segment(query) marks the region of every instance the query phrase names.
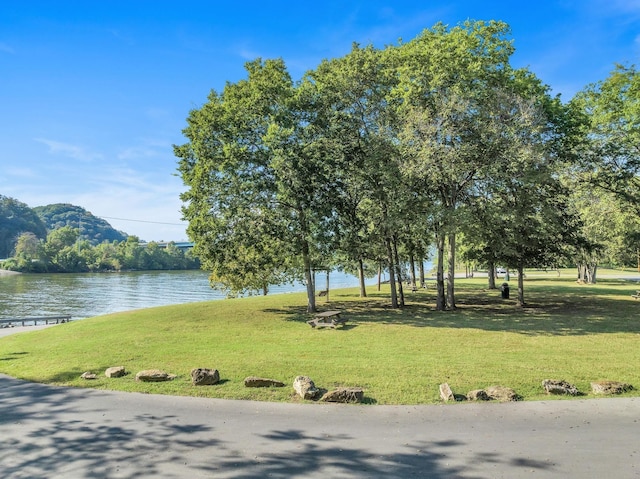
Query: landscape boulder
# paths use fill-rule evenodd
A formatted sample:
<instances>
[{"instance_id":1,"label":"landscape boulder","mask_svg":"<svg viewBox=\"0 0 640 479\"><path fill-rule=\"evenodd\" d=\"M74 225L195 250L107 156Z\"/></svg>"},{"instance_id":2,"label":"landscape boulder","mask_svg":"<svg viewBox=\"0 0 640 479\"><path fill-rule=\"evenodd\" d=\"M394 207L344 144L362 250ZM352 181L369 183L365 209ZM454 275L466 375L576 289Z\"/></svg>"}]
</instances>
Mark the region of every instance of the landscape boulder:
<instances>
[{"instance_id":1,"label":"landscape boulder","mask_svg":"<svg viewBox=\"0 0 640 479\"><path fill-rule=\"evenodd\" d=\"M520 398L513 389L506 387L497 385L495 386L491 386L485 389L487 396L491 399L497 400L503 402L518 401Z\"/></svg>"},{"instance_id":2,"label":"landscape boulder","mask_svg":"<svg viewBox=\"0 0 640 479\"><path fill-rule=\"evenodd\" d=\"M455 397L448 383L442 383L444 384L440 384L439 389L440 396L442 400L446 402L455 400Z\"/></svg>"},{"instance_id":3,"label":"landscape boulder","mask_svg":"<svg viewBox=\"0 0 640 479\"><path fill-rule=\"evenodd\" d=\"M487 393L484 389L479 389L477 390L473 390L467 393L466 398L471 401L487 401L491 399Z\"/></svg>"},{"instance_id":4,"label":"landscape boulder","mask_svg":"<svg viewBox=\"0 0 640 479\"><path fill-rule=\"evenodd\" d=\"M599 381L591 383L592 393L600 395L606 395L621 394L624 392L629 391L633 389L632 385L615 381Z\"/></svg>"},{"instance_id":5,"label":"landscape boulder","mask_svg":"<svg viewBox=\"0 0 640 479\"><path fill-rule=\"evenodd\" d=\"M197 368L191 369L192 384L198 386L208 385L212 385L217 384L220 380L220 375L218 369Z\"/></svg>"},{"instance_id":6,"label":"landscape boulder","mask_svg":"<svg viewBox=\"0 0 640 479\"><path fill-rule=\"evenodd\" d=\"M149 382L159 382L173 380L176 376L168 373L164 371L157 369L152 369L148 370L144 370L137 373L135 377L136 381Z\"/></svg>"},{"instance_id":7,"label":"landscape boulder","mask_svg":"<svg viewBox=\"0 0 640 479\"><path fill-rule=\"evenodd\" d=\"M321 395L321 391L315 385L313 381L309 377L305 376L297 376L293 383L293 387L299 396L306 400L317 399Z\"/></svg>"},{"instance_id":8,"label":"landscape boulder","mask_svg":"<svg viewBox=\"0 0 640 479\"><path fill-rule=\"evenodd\" d=\"M257 388L264 387L283 387L286 385L282 382L274 379L255 377L248 377L244 379L244 383L245 387L253 387Z\"/></svg>"},{"instance_id":9,"label":"landscape boulder","mask_svg":"<svg viewBox=\"0 0 640 479\"><path fill-rule=\"evenodd\" d=\"M92 380L97 379L97 375L89 371L86 371L79 377L86 380Z\"/></svg>"},{"instance_id":10,"label":"landscape boulder","mask_svg":"<svg viewBox=\"0 0 640 479\"><path fill-rule=\"evenodd\" d=\"M364 397L364 393L363 389L359 388L337 388L336 390L330 391L326 393L321 397L321 401L327 402L348 403L361 403Z\"/></svg>"},{"instance_id":11,"label":"landscape boulder","mask_svg":"<svg viewBox=\"0 0 640 479\"><path fill-rule=\"evenodd\" d=\"M105 376L109 378L116 378L121 377L126 375L126 371L124 366L118 366L114 367L110 367L105 370Z\"/></svg>"},{"instance_id":12,"label":"landscape boulder","mask_svg":"<svg viewBox=\"0 0 640 479\"><path fill-rule=\"evenodd\" d=\"M560 395L567 395L576 396L581 395L577 388L573 385L563 380L557 380L545 379L542 383L542 385L547 394Z\"/></svg>"}]
</instances>

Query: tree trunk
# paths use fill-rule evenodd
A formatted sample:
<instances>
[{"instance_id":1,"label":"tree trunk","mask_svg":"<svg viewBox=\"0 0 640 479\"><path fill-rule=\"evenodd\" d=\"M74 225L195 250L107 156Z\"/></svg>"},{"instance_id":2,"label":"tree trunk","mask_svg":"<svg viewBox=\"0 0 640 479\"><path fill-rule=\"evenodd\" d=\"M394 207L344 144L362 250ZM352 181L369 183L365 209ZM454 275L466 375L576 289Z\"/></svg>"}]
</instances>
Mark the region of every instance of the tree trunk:
<instances>
[{"instance_id":1,"label":"tree trunk","mask_svg":"<svg viewBox=\"0 0 640 479\"><path fill-rule=\"evenodd\" d=\"M328 268L327 267L326 274L326 302L328 303L330 298L329 297L330 289L330 285L329 280L330 272Z\"/></svg>"},{"instance_id":2,"label":"tree trunk","mask_svg":"<svg viewBox=\"0 0 640 479\"><path fill-rule=\"evenodd\" d=\"M437 293L436 302L436 310L441 311L445 311L445 297L444 274L444 248L445 240L443 235L437 234L437 261L436 284Z\"/></svg>"},{"instance_id":3,"label":"tree trunk","mask_svg":"<svg viewBox=\"0 0 640 479\"><path fill-rule=\"evenodd\" d=\"M425 274L424 263L424 259L421 258L419 265L419 276L420 286L421 288L425 288Z\"/></svg>"},{"instance_id":4,"label":"tree trunk","mask_svg":"<svg viewBox=\"0 0 640 479\"><path fill-rule=\"evenodd\" d=\"M488 286L489 290L496 289L495 272L495 263L489 261L488 266L487 276L488 278Z\"/></svg>"},{"instance_id":5,"label":"tree trunk","mask_svg":"<svg viewBox=\"0 0 640 479\"><path fill-rule=\"evenodd\" d=\"M582 263L578 263L577 268L578 275L577 276L577 281L580 282L585 282L586 276L586 269Z\"/></svg>"},{"instance_id":6,"label":"tree trunk","mask_svg":"<svg viewBox=\"0 0 640 479\"><path fill-rule=\"evenodd\" d=\"M367 297L365 281L364 270L363 260L359 258L358 265L359 284L360 286L360 297Z\"/></svg>"},{"instance_id":7,"label":"tree trunk","mask_svg":"<svg viewBox=\"0 0 640 479\"><path fill-rule=\"evenodd\" d=\"M396 290L396 284L394 268L395 270L391 241L388 237L385 240L387 252L387 256L389 275L389 280L391 292L391 304L392 308L398 308L398 300Z\"/></svg>"},{"instance_id":8,"label":"tree trunk","mask_svg":"<svg viewBox=\"0 0 640 479\"><path fill-rule=\"evenodd\" d=\"M413 254L411 254L410 257L410 272L412 289L416 290L415 289L417 284L416 274L415 263L415 259Z\"/></svg>"},{"instance_id":9,"label":"tree trunk","mask_svg":"<svg viewBox=\"0 0 640 479\"><path fill-rule=\"evenodd\" d=\"M587 265L587 277L588 281L586 281L590 284L596 284L597 280L596 276L597 274L597 263L592 263Z\"/></svg>"},{"instance_id":10,"label":"tree trunk","mask_svg":"<svg viewBox=\"0 0 640 479\"><path fill-rule=\"evenodd\" d=\"M597 263L582 262L578 264L578 282L589 284L596 284Z\"/></svg>"},{"instance_id":11,"label":"tree trunk","mask_svg":"<svg viewBox=\"0 0 640 479\"><path fill-rule=\"evenodd\" d=\"M448 270L447 293L447 305L448 309L452 310L456 310L455 297L455 272L456 264L455 257L456 237L455 233L451 233L448 237L449 241L448 262Z\"/></svg>"},{"instance_id":12,"label":"tree trunk","mask_svg":"<svg viewBox=\"0 0 640 479\"><path fill-rule=\"evenodd\" d=\"M313 274L311 269L311 265L308 242L304 241L303 244L303 259L305 280L308 300L307 312L312 313L316 313L315 291L313 279Z\"/></svg>"},{"instance_id":13,"label":"tree trunk","mask_svg":"<svg viewBox=\"0 0 640 479\"><path fill-rule=\"evenodd\" d=\"M523 266L519 265L517 269L518 273L518 285L517 300L517 304L520 308L525 306L524 295L524 277Z\"/></svg>"},{"instance_id":14,"label":"tree trunk","mask_svg":"<svg viewBox=\"0 0 640 479\"><path fill-rule=\"evenodd\" d=\"M398 290L399 301L398 302L400 307L404 307L405 303L403 281L404 280L399 258L397 244L397 239L394 234L392 244L395 264L397 276Z\"/></svg>"},{"instance_id":15,"label":"tree trunk","mask_svg":"<svg viewBox=\"0 0 640 479\"><path fill-rule=\"evenodd\" d=\"M382 262L381 261L379 262L378 273L377 290L379 293L381 289L381 285L382 267Z\"/></svg>"}]
</instances>

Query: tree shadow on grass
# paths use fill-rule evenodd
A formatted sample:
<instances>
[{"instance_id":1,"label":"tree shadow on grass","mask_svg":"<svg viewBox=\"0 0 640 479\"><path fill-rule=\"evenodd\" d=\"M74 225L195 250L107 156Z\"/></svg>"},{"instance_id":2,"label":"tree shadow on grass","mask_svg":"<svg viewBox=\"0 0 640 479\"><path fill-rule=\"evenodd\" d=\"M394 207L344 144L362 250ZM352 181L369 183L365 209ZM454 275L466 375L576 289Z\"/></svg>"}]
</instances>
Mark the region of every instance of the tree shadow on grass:
<instances>
[{"instance_id":1,"label":"tree shadow on grass","mask_svg":"<svg viewBox=\"0 0 640 479\"><path fill-rule=\"evenodd\" d=\"M629 282L610 280L602 284L580 287L560 282L552 288L535 289L536 280L530 280L525 287L525 307L517 307L514 290L508 299L503 299L499 290L491 290L475 287L459 288L456 294L456 309L452 311L435 311L435 292L431 290L421 290L405 294L406 303L403 308L391 308L388 297L382 293L374 293L363 299L346 294L334 293L331 303L318 305L318 310L341 309L352 327L361 324L390 324L417 327L446 328L467 328L491 331L506 331L529 335L580 335L627 332L640 334L640 323L635 319L640 309L640 305L629 296ZM268 310L278 314L288 321L306 322L311 316L301 306Z\"/></svg>"},{"instance_id":2,"label":"tree shadow on grass","mask_svg":"<svg viewBox=\"0 0 640 479\"><path fill-rule=\"evenodd\" d=\"M0 361L11 361L19 359L25 355L30 354L27 352L15 352L13 353L8 353L8 355L3 357L0 357Z\"/></svg>"}]
</instances>

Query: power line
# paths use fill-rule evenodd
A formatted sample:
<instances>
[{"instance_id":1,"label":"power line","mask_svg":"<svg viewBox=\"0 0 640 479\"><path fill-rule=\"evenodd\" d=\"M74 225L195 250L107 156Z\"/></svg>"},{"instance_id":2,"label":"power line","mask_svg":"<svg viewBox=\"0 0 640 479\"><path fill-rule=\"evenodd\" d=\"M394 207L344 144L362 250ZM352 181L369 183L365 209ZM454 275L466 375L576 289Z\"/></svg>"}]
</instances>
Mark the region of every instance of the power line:
<instances>
[{"instance_id":1,"label":"power line","mask_svg":"<svg viewBox=\"0 0 640 479\"><path fill-rule=\"evenodd\" d=\"M101 216L97 216L103 219L107 219L123 221L136 222L141 223L160 224L167 225L184 226L184 222L179 224L177 223L161 222L144 220L132 219L119 218L115 217Z\"/></svg>"}]
</instances>

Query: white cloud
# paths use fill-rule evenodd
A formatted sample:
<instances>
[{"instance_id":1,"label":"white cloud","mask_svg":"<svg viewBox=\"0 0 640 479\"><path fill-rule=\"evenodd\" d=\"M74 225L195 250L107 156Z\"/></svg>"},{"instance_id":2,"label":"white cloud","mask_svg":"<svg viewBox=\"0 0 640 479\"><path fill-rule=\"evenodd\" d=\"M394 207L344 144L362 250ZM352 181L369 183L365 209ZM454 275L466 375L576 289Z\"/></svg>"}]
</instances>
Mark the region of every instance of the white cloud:
<instances>
[{"instance_id":1,"label":"white cloud","mask_svg":"<svg viewBox=\"0 0 640 479\"><path fill-rule=\"evenodd\" d=\"M588 12L590 16L597 19L601 19L615 17L626 17L626 21L632 21L636 19L640 16L640 0L589 0L577 5L570 3L570 6L580 10Z\"/></svg>"},{"instance_id":2,"label":"white cloud","mask_svg":"<svg viewBox=\"0 0 640 479\"><path fill-rule=\"evenodd\" d=\"M146 139L141 142L141 145L124 148L118 153L117 158L121 160L131 160L148 158L156 156L158 157L172 153L171 142L163 140L153 139Z\"/></svg>"},{"instance_id":3,"label":"white cloud","mask_svg":"<svg viewBox=\"0 0 640 479\"><path fill-rule=\"evenodd\" d=\"M0 52L3 52L11 54L15 54L15 50L12 47L5 43L1 42L0 43Z\"/></svg>"},{"instance_id":4,"label":"white cloud","mask_svg":"<svg viewBox=\"0 0 640 479\"><path fill-rule=\"evenodd\" d=\"M81 146L63 142L41 138L37 138L34 140L47 146L51 154L63 156L74 159L88 162L104 158L101 154L89 151Z\"/></svg>"},{"instance_id":5,"label":"white cloud","mask_svg":"<svg viewBox=\"0 0 640 479\"><path fill-rule=\"evenodd\" d=\"M253 49L246 42L245 44L239 45L234 48L236 54L240 56L243 59L249 61L255 60L255 59L260 57L264 58L268 57L263 54L258 53L257 51Z\"/></svg>"},{"instance_id":6,"label":"white cloud","mask_svg":"<svg viewBox=\"0 0 640 479\"><path fill-rule=\"evenodd\" d=\"M10 178L31 179L36 178L40 176L37 171L32 168L20 167L13 166L9 166L4 169L4 176Z\"/></svg>"},{"instance_id":7,"label":"white cloud","mask_svg":"<svg viewBox=\"0 0 640 479\"><path fill-rule=\"evenodd\" d=\"M127 148L118 153L117 158L121 160L129 160L152 157L158 154L157 150L150 147L141 146L143 147L133 147Z\"/></svg>"},{"instance_id":8,"label":"white cloud","mask_svg":"<svg viewBox=\"0 0 640 479\"><path fill-rule=\"evenodd\" d=\"M149 108L145 112L147 117L153 120L164 120L168 118L171 118L170 112L168 110L161 108Z\"/></svg>"},{"instance_id":9,"label":"white cloud","mask_svg":"<svg viewBox=\"0 0 640 479\"><path fill-rule=\"evenodd\" d=\"M180 181L172 176L161 182L145 178L138 172L125 169L114 169L106 172L103 177L94 177L92 190L75 195L69 200L74 204L84 207L95 215L104 218L115 228L149 241L170 240L185 240L187 223L181 220Z\"/></svg>"}]
</instances>

